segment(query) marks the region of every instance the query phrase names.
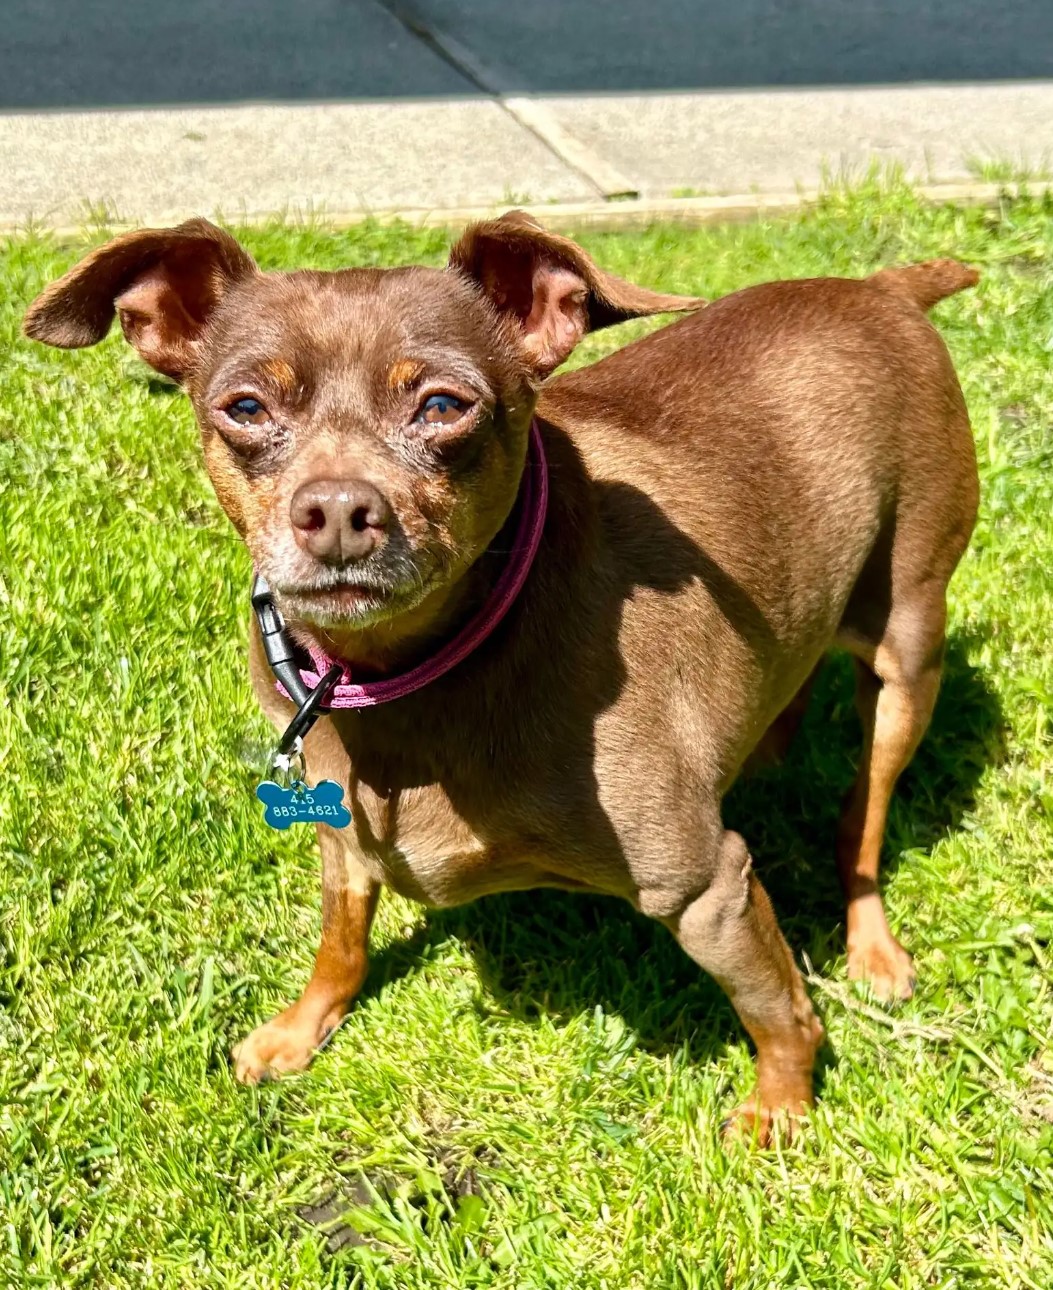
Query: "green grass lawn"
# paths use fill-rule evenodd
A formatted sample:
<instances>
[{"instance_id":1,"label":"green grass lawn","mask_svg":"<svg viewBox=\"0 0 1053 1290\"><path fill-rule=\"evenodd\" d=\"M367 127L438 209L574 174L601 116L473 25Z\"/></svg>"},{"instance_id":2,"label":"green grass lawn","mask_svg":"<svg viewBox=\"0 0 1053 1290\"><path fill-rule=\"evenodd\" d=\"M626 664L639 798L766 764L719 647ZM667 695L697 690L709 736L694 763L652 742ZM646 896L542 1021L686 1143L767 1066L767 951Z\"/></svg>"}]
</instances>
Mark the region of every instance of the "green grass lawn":
<instances>
[{"instance_id":1,"label":"green grass lawn","mask_svg":"<svg viewBox=\"0 0 1053 1290\"><path fill-rule=\"evenodd\" d=\"M800 219L698 231L672 227L582 239L603 266L661 289L715 295L773 277L864 273L884 264L951 254L983 268L983 284L937 309L971 406L984 486L978 531L953 585L948 673L933 727L895 801L885 853L889 919L918 959L919 989L912 1003L887 1013L846 982L832 842L839 797L851 779L858 741L848 666L833 659L787 766L734 791L727 816L748 838L829 1033L814 1116L798 1142L764 1155L719 1146L719 1121L752 1082L750 1048L727 1003L662 930L614 901L538 892L437 913L385 896L373 936L375 963L360 1005L309 1073L251 1091L233 1082L228 1047L296 994L308 976L320 920L314 834L268 832L252 793L269 739L244 671L250 564L209 491L187 402L153 378L118 338L69 356L19 339L23 307L85 249L31 235L0 248L0 1286L641 1288L1053 1286L1053 946L1053 381L1053 205L1019 198L995 210L927 208L901 187L832 194ZM275 225L243 234L264 267L442 262L445 234L370 226L347 232ZM585 363L635 332L593 337L574 360Z\"/></svg>"}]
</instances>

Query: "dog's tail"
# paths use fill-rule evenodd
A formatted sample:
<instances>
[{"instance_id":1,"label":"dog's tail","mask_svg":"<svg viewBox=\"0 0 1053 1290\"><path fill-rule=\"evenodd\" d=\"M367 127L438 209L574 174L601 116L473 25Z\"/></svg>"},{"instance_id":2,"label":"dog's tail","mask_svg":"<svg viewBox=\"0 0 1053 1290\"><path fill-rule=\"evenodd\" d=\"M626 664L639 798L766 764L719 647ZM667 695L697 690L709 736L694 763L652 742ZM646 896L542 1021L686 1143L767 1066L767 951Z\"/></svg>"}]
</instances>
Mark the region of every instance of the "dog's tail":
<instances>
[{"instance_id":1,"label":"dog's tail","mask_svg":"<svg viewBox=\"0 0 1053 1290\"><path fill-rule=\"evenodd\" d=\"M937 259L903 267L886 268L873 275L872 281L912 301L922 310L927 311L944 298L977 284L981 276L977 270L952 259Z\"/></svg>"}]
</instances>

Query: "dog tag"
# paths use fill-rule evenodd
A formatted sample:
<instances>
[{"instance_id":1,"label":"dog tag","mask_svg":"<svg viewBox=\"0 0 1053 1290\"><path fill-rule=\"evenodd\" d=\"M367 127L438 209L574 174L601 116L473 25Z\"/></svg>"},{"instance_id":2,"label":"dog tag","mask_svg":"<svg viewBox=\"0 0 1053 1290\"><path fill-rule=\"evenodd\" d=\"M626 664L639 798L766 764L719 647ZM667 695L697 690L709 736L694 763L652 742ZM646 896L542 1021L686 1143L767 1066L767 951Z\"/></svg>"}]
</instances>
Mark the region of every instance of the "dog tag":
<instances>
[{"instance_id":1,"label":"dog tag","mask_svg":"<svg viewBox=\"0 0 1053 1290\"><path fill-rule=\"evenodd\" d=\"M301 822L321 822L335 828L346 828L351 822L351 814L343 802L343 788L333 780L323 780L311 788L301 779L295 778L286 786L271 780L261 782L256 788L256 796L265 807L264 820L269 827L278 830L285 830L293 824Z\"/></svg>"}]
</instances>

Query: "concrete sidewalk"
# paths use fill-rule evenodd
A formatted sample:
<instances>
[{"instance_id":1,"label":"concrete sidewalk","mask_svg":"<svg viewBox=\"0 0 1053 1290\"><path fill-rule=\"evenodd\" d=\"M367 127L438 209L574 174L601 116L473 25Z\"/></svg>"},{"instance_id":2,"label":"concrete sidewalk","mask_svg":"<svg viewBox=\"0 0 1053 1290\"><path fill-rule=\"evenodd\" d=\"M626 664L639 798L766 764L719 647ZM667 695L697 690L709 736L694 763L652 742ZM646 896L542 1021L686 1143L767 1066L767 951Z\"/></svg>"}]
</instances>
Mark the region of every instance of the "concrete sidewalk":
<instances>
[{"instance_id":1,"label":"concrete sidewalk","mask_svg":"<svg viewBox=\"0 0 1053 1290\"><path fill-rule=\"evenodd\" d=\"M300 0L294 9L264 0L167 0L132 7L113 0L79 0L73 24L39 0L11 0L0 61L0 226L78 226L101 209L116 222L163 223L202 213L240 219L276 212L325 214L336 219L393 211L435 218L453 209L660 199L679 194L786 194L818 187L825 173L860 174L873 162L898 163L920 183L962 182L994 160L1043 174L1053 162L1053 7L1043 0L1016 0L992 14L983 0L932 0L922 16L900 0L860 0L842 17L823 0L804 0L789 10L777 0L655 0L647 7L625 0L539 0L517 7L477 0ZM974 76L977 83L912 84L927 74L929 80Z\"/></svg>"}]
</instances>

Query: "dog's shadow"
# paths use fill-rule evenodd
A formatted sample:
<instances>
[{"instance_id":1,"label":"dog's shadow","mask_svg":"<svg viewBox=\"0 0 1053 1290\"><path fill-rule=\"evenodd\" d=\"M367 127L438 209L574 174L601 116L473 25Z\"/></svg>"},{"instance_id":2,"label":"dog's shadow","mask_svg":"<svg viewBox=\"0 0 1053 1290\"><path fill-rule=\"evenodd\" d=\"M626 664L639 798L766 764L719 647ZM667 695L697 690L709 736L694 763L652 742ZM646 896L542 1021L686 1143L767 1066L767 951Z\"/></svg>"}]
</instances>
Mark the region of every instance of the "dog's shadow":
<instances>
[{"instance_id":1,"label":"dog's shadow","mask_svg":"<svg viewBox=\"0 0 1053 1290\"><path fill-rule=\"evenodd\" d=\"M523 1020L548 1015L567 1020L598 1008L622 1017L644 1049L661 1053L683 1050L690 1061L710 1054L713 1034L734 1035L738 1024L723 991L688 958L665 929L617 899L544 891L490 897L457 909L428 911L425 927L409 941L391 946L377 956L366 990L370 995L433 955L438 946L453 938L472 952L483 988L497 1008ZM822 670L804 722L783 764L737 784L725 802L725 822L745 835L788 941L798 958L804 950L820 972L830 970L843 948L843 910L834 863L834 839L841 798L852 780L861 737L853 703L854 673L847 657L832 656ZM930 847L957 828L972 805L984 769L1005 759L1000 702L980 671L968 662L968 638L950 636L941 693L928 734L899 785L892 805L883 856L882 885L893 882L902 850Z\"/></svg>"}]
</instances>

